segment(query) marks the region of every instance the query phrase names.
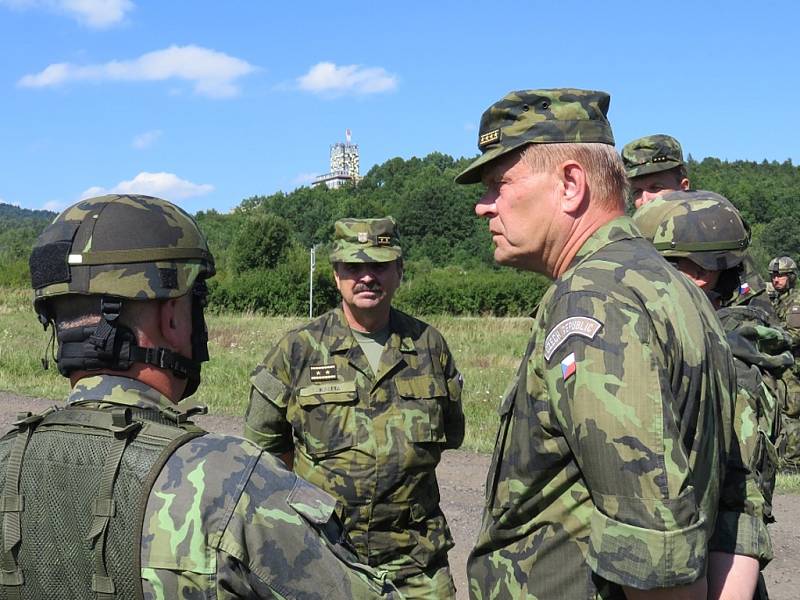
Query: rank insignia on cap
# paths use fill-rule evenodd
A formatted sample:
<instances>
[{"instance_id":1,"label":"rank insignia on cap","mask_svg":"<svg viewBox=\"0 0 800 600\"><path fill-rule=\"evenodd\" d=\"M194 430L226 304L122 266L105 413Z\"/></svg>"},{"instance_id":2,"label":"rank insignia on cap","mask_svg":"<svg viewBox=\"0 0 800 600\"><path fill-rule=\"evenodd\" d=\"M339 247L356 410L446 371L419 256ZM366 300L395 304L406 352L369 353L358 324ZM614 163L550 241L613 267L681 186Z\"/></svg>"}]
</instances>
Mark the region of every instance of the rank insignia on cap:
<instances>
[{"instance_id":1,"label":"rank insignia on cap","mask_svg":"<svg viewBox=\"0 0 800 600\"><path fill-rule=\"evenodd\" d=\"M381 246L391 245L391 237L389 236L384 235L380 235L378 236L377 237L377 243L380 247Z\"/></svg>"},{"instance_id":2,"label":"rank insignia on cap","mask_svg":"<svg viewBox=\"0 0 800 600\"><path fill-rule=\"evenodd\" d=\"M498 128L480 135L479 138L479 148L494 142L498 141L500 138L500 129Z\"/></svg>"},{"instance_id":3,"label":"rank insignia on cap","mask_svg":"<svg viewBox=\"0 0 800 600\"><path fill-rule=\"evenodd\" d=\"M569 353L561 362L562 377L564 381L576 373L576 362L574 353Z\"/></svg>"},{"instance_id":4,"label":"rank insignia on cap","mask_svg":"<svg viewBox=\"0 0 800 600\"><path fill-rule=\"evenodd\" d=\"M562 345L570 336L578 335L590 339L594 338L603 324L592 317L580 317L570 317L563 320L550 330L546 337L544 344L544 358L549 361L556 349Z\"/></svg>"},{"instance_id":5,"label":"rank insignia on cap","mask_svg":"<svg viewBox=\"0 0 800 600\"><path fill-rule=\"evenodd\" d=\"M367 232L358 232L357 237L358 242L361 243L366 243L368 240L368 236Z\"/></svg>"},{"instance_id":6,"label":"rank insignia on cap","mask_svg":"<svg viewBox=\"0 0 800 600\"><path fill-rule=\"evenodd\" d=\"M337 379L337 370L335 364L328 364L326 365L318 365L310 366L310 380L313 382L328 381Z\"/></svg>"},{"instance_id":7,"label":"rank insignia on cap","mask_svg":"<svg viewBox=\"0 0 800 600\"><path fill-rule=\"evenodd\" d=\"M748 294L751 290L750 285L746 282L745 282L740 285L739 290L739 294L743 296Z\"/></svg>"}]
</instances>

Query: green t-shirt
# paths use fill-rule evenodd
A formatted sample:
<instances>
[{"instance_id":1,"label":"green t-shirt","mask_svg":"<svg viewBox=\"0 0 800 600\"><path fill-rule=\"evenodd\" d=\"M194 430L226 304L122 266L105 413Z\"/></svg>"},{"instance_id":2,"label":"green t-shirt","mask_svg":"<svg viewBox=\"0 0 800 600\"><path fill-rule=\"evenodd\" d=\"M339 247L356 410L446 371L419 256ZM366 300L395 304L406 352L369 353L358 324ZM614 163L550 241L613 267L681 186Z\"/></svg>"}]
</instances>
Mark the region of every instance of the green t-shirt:
<instances>
[{"instance_id":1,"label":"green t-shirt","mask_svg":"<svg viewBox=\"0 0 800 600\"><path fill-rule=\"evenodd\" d=\"M360 332L351 328L353 335L360 346L366 357L374 374L377 375L380 360L384 347L390 336L390 332L388 326L376 332Z\"/></svg>"}]
</instances>

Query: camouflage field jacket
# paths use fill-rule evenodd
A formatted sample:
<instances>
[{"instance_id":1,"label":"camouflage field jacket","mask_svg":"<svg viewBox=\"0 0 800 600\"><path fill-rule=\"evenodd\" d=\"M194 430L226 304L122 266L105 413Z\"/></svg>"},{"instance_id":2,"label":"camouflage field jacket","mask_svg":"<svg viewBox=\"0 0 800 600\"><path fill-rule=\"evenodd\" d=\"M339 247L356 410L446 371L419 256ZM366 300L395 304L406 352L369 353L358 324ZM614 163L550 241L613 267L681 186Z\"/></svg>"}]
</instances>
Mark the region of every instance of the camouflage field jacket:
<instances>
[{"instance_id":1,"label":"camouflage field jacket","mask_svg":"<svg viewBox=\"0 0 800 600\"><path fill-rule=\"evenodd\" d=\"M335 496L344 506L344 524L360 555L372 565L389 569L396 578L404 578L441 559L454 543L439 505L439 493L435 470L444 448L459 448L464 436L464 419L461 406L461 379L444 339L436 329L393 308L390 315L390 335L375 375L353 335L340 307L287 334L268 354L254 372L245 435L274 454L294 450L294 472Z\"/></svg>"},{"instance_id":2,"label":"camouflage field jacket","mask_svg":"<svg viewBox=\"0 0 800 600\"><path fill-rule=\"evenodd\" d=\"M717 519L724 465L731 442L736 380L730 349L715 313L700 289L667 265L626 216L602 226L584 243L568 269L546 292L535 314L531 340L520 368L500 406L501 423L486 488L486 504L479 538L467 564L472 598L624 598L620 584L645 589L689 584L705 575L708 542Z\"/></svg>"},{"instance_id":3,"label":"camouflage field jacket","mask_svg":"<svg viewBox=\"0 0 800 600\"><path fill-rule=\"evenodd\" d=\"M168 459L152 488L146 509L142 534L141 571L145 599L152 600L167 598L306 598L310 599L395 598L381 573L356 562L355 555L343 542L346 538L334 514L335 500L285 469L280 462L250 442L233 436L206 434L183 445ZM153 388L132 379L104 375L80 380L67 402L99 407L135 406L146 410L172 406L170 401Z\"/></svg>"}]
</instances>

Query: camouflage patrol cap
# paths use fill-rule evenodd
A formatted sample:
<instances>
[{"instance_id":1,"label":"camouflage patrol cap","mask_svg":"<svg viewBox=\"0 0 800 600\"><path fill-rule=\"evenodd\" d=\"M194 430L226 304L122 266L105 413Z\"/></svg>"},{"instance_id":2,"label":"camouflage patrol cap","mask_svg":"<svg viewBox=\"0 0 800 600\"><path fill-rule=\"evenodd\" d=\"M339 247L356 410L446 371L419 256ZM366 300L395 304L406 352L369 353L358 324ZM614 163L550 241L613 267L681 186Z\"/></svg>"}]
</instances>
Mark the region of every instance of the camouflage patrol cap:
<instances>
[{"instance_id":1,"label":"camouflage patrol cap","mask_svg":"<svg viewBox=\"0 0 800 600\"><path fill-rule=\"evenodd\" d=\"M733 205L724 197L713 192L699 190L679 192L659 197L638 209L633 216L634 222L643 234L665 258L688 258L708 271L722 271L736 267L742 263L750 240L749 228Z\"/></svg>"},{"instance_id":2,"label":"camouflage patrol cap","mask_svg":"<svg viewBox=\"0 0 800 600\"><path fill-rule=\"evenodd\" d=\"M782 256L780 257L776 257L771 260L768 266L770 273L789 274L791 273L796 274L797 270L797 264L790 256Z\"/></svg>"},{"instance_id":3,"label":"camouflage patrol cap","mask_svg":"<svg viewBox=\"0 0 800 600\"><path fill-rule=\"evenodd\" d=\"M456 183L467 184L480 182L482 168L490 162L507 153L531 143L600 143L614 145L611 127L607 119L610 97L606 92L562 88L558 89L530 90L512 92L488 108L482 115L479 132L478 147L482 154L460 174L456 178Z\"/></svg>"},{"instance_id":4,"label":"camouflage patrol cap","mask_svg":"<svg viewBox=\"0 0 800 600\"><path fill-rule=\"evenodd\" d=\"M669 170L684 165L682 149L678 141L673 137L662 134L657 134L639 138L625 145L621 153L627 177L631 178Z\"/></svg>"},{"instance_id":5,"label":"camouflage patrol cap","mask_svg":"<svg viewBox=\"0 0 800 600\"><path fill-rule=\"evenodd\" d=\"M332 263L340 262L351 263L389 262L403 257L395 220L390 216L383 218L361 219L348 218L336 221L335 226L333 249L329 256Z\"/></svg>"},{"instance_id":6,"label":"camouflage patrol cap","mask_svg":"<svg viewBox=\"0 0 800 600\"><path fill-rule=\"evenodd\" d=\"M37 239L30 258L31 279L35 294L35 304L46 298L70 294L101 295L133 299L163 299L183 296L191 290L196 280L211 277L215 272L214 261L204 236L191 216L170 202L149 196L137 195L107 195L79 201L59 214Z\"/></svg>"}]
</instances>

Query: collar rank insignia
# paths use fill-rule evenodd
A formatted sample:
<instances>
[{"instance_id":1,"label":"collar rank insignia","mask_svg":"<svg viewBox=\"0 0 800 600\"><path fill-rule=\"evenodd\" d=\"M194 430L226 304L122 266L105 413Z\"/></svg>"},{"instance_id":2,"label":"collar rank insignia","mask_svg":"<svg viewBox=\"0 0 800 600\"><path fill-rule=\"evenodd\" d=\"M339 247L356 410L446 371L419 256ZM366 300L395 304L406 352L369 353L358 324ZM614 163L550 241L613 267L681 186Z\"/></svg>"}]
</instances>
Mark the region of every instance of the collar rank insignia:
<instances>
[{"instance_id":1,"label":"collar rank insignia","mask_svg":"<svg viewBox=\"0 0 800 600\"><path fill-rule=\"evenodd\" d=\"M575 353L573 352L568 355L561 361L562 379L566 381L570 377L576 373L576 364Z\"/></svg>"},{"instance_id":2,"label":"collar rank insignia","mask_svg":"<svg viewBox=\"0 0 800 600\"><path fill-rule=\"evenodd\" d=\"M480 135L478 144L479 148L481 148L491 143L499 141L500 137L500 129L498 128Z\"/></svg>"},{"instance_id":3,"label":"collar rank insignia","mask_svg":"<svg viewBox=\"0 0 800 600\"><path fill-rule=\"evenodd\" d=\"M589 339L593 339L602 326L602 323L591 317L579 316L567 318L563 320L550 330L546 337L544 344L544 356L545 360L549 361L553 354L568 338L576 335L584 337Z\"/></svg>"},{"instance_id":4,"label":"collar rank insignia","mask_svg":"<svg viewBox=\"0 0 800 600\"><path fill-rule=\"evenodd\" d=\"M311 382L316 382L336 380L337 378L337 370L335 364L328 364L326 365L314 365L309 367Z\"/></svg>"},{"instance_id":5,"label":"collar rank insignia","mask_svg":"<svg viewBox=\"0 0 800 600\"><path fill-rule=\"evenodd\" d=\"M368 240L368 236L367 232L358 232L357 237L358 242L361 243L366 243Z\"/></svg>"},{"instance_id":6,"label":"collar rank insignia","mask_svg":"<svg viewBox=\"0 0 800 600\"><path fill-rule=\"evenodd\" d=\"M386 235L381 235L377 236L377 245L380 246L387 246L391 244L391 237Z\"/></svg>"}]
</instances>

